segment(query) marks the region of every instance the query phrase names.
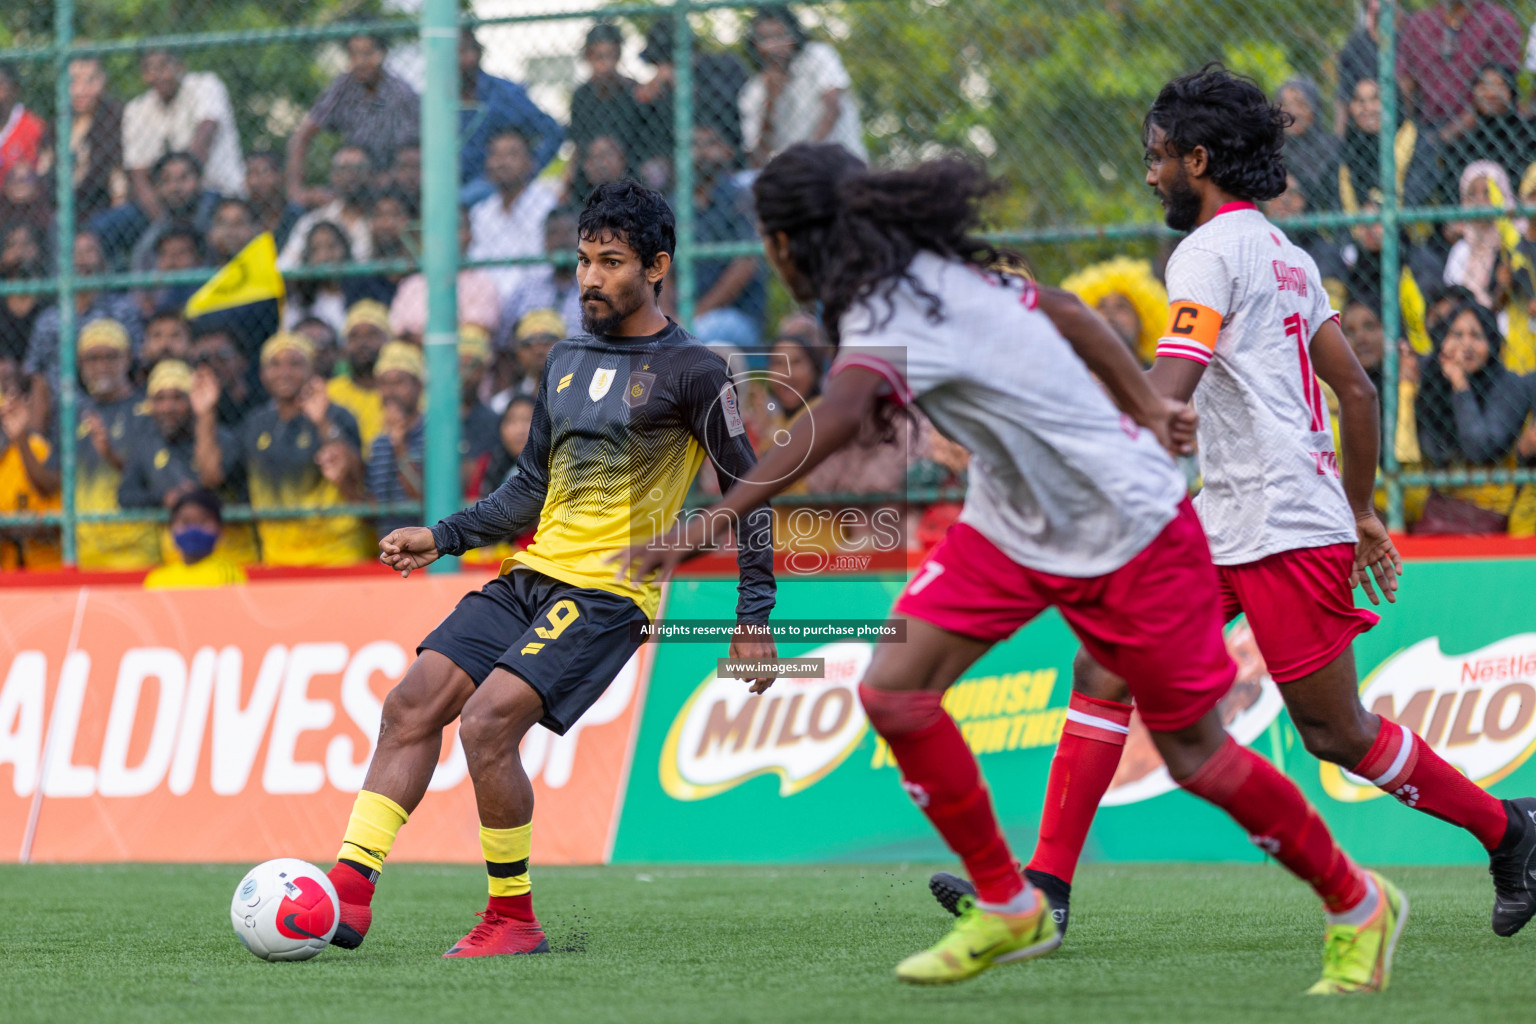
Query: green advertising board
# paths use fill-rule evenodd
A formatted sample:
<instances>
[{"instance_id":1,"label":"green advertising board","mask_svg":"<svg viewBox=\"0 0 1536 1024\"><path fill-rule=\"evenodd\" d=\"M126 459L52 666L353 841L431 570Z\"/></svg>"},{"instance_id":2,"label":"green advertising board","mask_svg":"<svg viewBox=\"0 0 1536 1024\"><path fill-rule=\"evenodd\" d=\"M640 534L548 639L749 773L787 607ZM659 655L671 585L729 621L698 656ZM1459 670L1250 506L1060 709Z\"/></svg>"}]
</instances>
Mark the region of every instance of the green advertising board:
<instances>
[{"instance_id":1,"label":"green advertising board","mask_svg":"<svg viewBox=\"0 0 1536 1024\"><path fill-rule=\"evenodd\" d=\"M855 688L874 648L864 641L816 638L779 644L781 657L825 657L825 677L813 680L782 680L761 697L748 696L742 682L713 677L722 643L658 642L613 856L615 861L747 862L916 859L946 856L940 841L905 795L883 743L866 727ZM1536 792L1536 766L1526 763L1536 743L1536 636L1521 595L1536 592L1536 561L1415 562L1408 567L1398 604L1382 609L1382 623L1355 643L1367 706L1410 724L1456 766L1503 796ZM1058 615L1049 612L977 661L945 700L979 759L1005 830L1021 857L1032 848L1049 767L1068 701L1075 641ZM1220 709L1229 732L1284 768L1314 801L1350 852L1365 863L1480 861L1482 852L1464 832L1413 811L1305 753L1242 621L1229 629L1228 644L1240 666L1238 681ZM1225 815L1176 789L1137 722L1084 854L1088 860L1262 860L1263 856ZM903 580L781 580L776 620L882 620ZM672 585L667 620L719 618L735 605L734 580L680 581Z\"/></svg>"}]
</instances>

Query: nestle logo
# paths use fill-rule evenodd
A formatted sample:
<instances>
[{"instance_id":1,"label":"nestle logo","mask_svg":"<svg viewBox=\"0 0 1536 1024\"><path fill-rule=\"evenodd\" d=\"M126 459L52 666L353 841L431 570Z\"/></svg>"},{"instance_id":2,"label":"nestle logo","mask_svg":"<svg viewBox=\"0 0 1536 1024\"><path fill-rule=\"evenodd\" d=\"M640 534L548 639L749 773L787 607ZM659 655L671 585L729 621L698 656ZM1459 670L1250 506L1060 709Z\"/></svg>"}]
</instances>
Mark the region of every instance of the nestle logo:
<instances>
[{"instance_id":1,"label":"nestle logo","mask_svg":"<svg viewBox=\"0 0 1536 1024\"><path fill-rule=\"evenodd\" d=\"M1509 680L1528 680L1536 676L1536 652L1516 654L1504 657L1467 659L1460 666L1459 681L1464 685L1471 683L1484 683Z\"/></svg>"}]
</instances>

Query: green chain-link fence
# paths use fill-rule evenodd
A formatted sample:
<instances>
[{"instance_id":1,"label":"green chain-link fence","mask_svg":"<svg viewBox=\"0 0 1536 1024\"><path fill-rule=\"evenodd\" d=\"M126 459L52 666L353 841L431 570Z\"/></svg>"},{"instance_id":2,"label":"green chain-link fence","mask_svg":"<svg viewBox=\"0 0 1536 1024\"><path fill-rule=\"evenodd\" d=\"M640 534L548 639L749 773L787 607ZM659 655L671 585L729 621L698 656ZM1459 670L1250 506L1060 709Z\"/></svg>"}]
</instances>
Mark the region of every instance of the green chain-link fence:
<instances>
[{"instance_id":1,"label":"green chain-link fence","mask_svg":"<svg viewBox=\"0 0 1536 1024\"><path fill-rule=\"evenodd\" d=\"M232 0L19 0L0 32L0 398L7 448L0 465L3 564L138 568L161 559L167 502L194 482L221 494L243 556L326 564L367 556L376 525L443 514L495 485L512 461L530 380L551 337L574 329L573 212L593 184L632 175L673 195L680 235L668 306L706 340L748 349L805 328L759 261L747 191L753 169L792 141L827 138L894 165L957 149L981 157L1008 185L992 212L998 238L1022 248L1040 278L1078 289L1144 354L1167 309L1158 272L1174 241L1143 181L1140 118L1166 79L1214 60L1253 77L1296 116L1287 151L1293 186L1268 212L1312 252L1383 402L1382 501L1396 527L1531 532L1536 510L1524 510L1536 435L1527 428L1536 366L1536 231L1520 219L1536 199L1527 43L1536 3L1352 4L1318 0L1031 2L1020 0L865 0L772 7L721 0L603 5L532 0ZM272 232L287 296L186 318L188 296L262 231ZM961 455L915 451L910 499L959 482ZM306 339L264 349L280 331Z\"/></svg>"}]
</instances>

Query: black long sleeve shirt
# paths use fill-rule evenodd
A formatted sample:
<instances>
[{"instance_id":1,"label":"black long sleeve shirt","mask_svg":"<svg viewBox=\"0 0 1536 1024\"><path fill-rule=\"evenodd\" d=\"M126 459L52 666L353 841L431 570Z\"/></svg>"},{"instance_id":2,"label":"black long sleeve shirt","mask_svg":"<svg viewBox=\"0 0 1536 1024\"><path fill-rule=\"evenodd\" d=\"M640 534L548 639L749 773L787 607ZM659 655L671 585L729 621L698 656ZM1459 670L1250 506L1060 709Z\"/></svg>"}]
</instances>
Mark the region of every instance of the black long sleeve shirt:
<instances>
[{"instance_id":1,"label":"black long sleeve shirt","mask_svg":"<svg viewBox=\"0 0 1536 1024\"><path fill-rule=\"evenodd\" d=\"M647 543L670 528L706 455L714 463L723 491L756 465L725 362L671 321L666 329L650 337L626 338L584 335L558 342L549 353L537 395L528 442L507 482L472 507L443 519L432 530L439 553L454 554L516 536L537 522L535 542L502 565L505 573L515 562L576 586L600 589L630 597L654 620L659 603L659 585L615 581L610 556L632 545ZM739 572L737 619L745 623L766 623L775 600L771 512L766 503L752 510L737 533Z\"/></svg>"}]
</instances>

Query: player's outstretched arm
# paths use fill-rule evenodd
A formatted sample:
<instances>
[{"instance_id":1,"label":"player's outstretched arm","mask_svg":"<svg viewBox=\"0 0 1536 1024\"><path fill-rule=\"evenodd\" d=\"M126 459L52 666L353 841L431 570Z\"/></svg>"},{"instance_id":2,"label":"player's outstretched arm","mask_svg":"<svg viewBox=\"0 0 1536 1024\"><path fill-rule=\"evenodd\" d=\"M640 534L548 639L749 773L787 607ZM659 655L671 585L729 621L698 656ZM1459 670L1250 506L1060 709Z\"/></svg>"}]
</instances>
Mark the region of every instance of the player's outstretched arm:
<instances>
[{"instance_id":1,"label":"player's outstretched arm","mask_svg":"<svg viewBox=\"0 0 1536 1024\"><path fill-rule=\"evenodd\" d=\"M458 555L468 550L497 543L518 536L538 521L548 490L548 465L551 440L551 424L545 403L545 381L541 381L532 416L529 438L510 476L492 493L472 506L444 518L431 529L438 552L445 555Z\"/></svg>"},{"instance_id":2,"label":"player's outstretched arm","mask_svg":"<svg viewBox=\"0 0 1536 1024\"><path fill-rule=\"evenodd\" d=\"M662 537L648 545L631 546L609 559L616 564L616 579L647 580L659 573L665 575L685 560L706 549L741 523L749 511L787 489L855 436L862 424L871 418L889 385L882 375L860 366L849 366L832 374L819 402L795 421L786 444L774 447L713 506L683 518Z\"/></svg>"},{"instance_id":3,"label":"player's outstretched arm","mask_svg":"<svg viewBox=\"0 0 1536 1024\"><path fill-rule=\"evenodd\" d=\"M1107 322L1072 293L1057 288L1041 287L1039 306L1091 371L1103 384L1118 407L1138 423L1151 431L1169 452L1175 455L1193 454L1197 418L1186 397L1181 400L1166 398L1150 384L1132 355Z\"/></svg>"},{"instance_id":4,"label":"player's outstretched arm","mask_svg":"<svg viewBox=\"0 0 1536 1024\"><path fill-rule=\"evenodd\" d=\"M1342 485L1355 518L1358 537L1356 556L1351 575L1351 586L1360 585L1374 605L1380 603L1371 578L1388 602L1395 602L1398 575L1402 572L1402 560L1374 507L1375 478L1379 451L1379 409L1377 393L1335 319L1329 319L1314 335L1309 346L1315 372L1338 395Z\"/></svg>"}]
</instances>

